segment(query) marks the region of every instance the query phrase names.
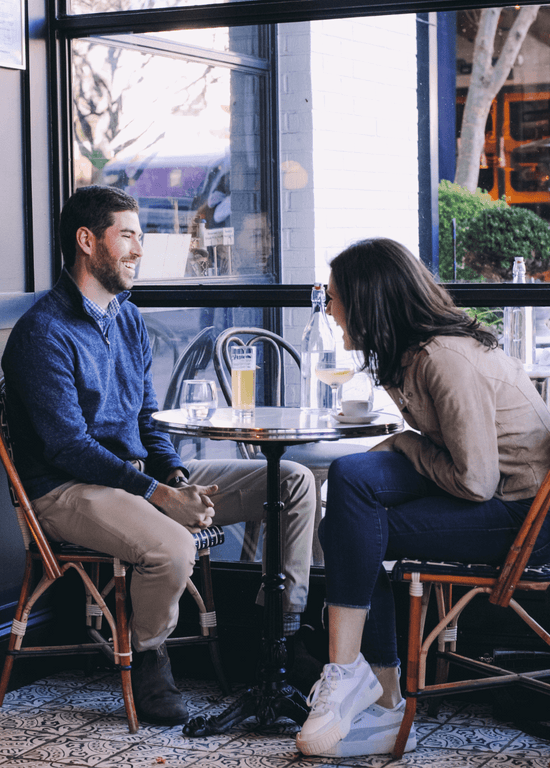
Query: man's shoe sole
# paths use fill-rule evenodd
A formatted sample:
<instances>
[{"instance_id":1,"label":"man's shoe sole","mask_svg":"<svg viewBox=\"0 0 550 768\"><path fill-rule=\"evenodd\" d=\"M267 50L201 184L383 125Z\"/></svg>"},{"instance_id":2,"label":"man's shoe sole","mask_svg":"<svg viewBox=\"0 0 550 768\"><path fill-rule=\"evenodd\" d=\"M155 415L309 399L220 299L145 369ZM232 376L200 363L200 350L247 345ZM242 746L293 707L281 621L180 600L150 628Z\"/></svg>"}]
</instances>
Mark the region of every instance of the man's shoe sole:
<instances>
[{"instance_id":1,"label":"man's shoe sole","mask_svg":"<svg viewBox=\"0 0 550 768\"><path fill-rule=\"evenodd\" d=\"M158 725L173 726L185 724L189 721L189 714L179 716L172 718L157 718L149 716L141 712L136 707L136 714L140 722L146 724Z\"/></svg>"},{"instance_id":2,"label":"man's shoe sole","mask_svg":"<svg viewBox=\"0 0 550 768\"><path fill-rule=\"evenodd\" d=\"M301 732L297 734L296 741L296 745L300 752L305 755L319 755L320 753L329 749L346 737L349 732L353 718L380 698L383 693L383 689L378 680L374 686L365 690L362 698L358 698L345 716L330 729L318 737L314 737L305 739L301 738Z\"/></svg>"}]
</instances>

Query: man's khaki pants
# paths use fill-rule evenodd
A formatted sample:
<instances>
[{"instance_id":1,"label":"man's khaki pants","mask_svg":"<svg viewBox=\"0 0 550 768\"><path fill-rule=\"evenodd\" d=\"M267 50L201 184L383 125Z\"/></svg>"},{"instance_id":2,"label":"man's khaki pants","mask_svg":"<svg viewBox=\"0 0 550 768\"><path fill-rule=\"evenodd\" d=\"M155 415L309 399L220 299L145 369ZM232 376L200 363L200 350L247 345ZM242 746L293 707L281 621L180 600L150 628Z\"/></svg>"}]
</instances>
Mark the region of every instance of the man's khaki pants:
<instances>
[{"instance_id":1,"label":"man's khaki pants","mask_svg":"<svg viewBox=\"0 0 550 768\"><path fill-rule=\"evenodd\" d=\"M178 618L178 603L194 565L196 553L192 533L159 511L148 501L123 490L71 481L32 502L47 536L56 541L66 541L107 553L133 565L131 584L132 616L130 623L133 647L138 651L157 648L175 629ZM284 611L301 613L306 607L316 499L313 475L307 468L293 462L281 461L282 538L283 570L285 577ZM224 525L263 519L266 496L266 464L262 461L232 460L200 461L189 461L190 482L205 486L217 484L220 490L212 497L215 505L214 524ZM257 602L263 602L262 591Z\"/></svg>"}]
</instances>

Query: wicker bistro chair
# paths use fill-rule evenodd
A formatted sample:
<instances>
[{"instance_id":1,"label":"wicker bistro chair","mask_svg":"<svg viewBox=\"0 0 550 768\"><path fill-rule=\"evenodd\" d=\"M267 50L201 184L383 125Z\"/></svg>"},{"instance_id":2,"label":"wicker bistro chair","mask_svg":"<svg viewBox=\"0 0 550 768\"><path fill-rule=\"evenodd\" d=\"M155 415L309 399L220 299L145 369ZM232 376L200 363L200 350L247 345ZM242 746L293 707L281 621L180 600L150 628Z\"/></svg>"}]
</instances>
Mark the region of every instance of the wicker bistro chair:
<instances>
[{"instance_id":1,"label":"wicker bistro chair","mask_svg":"<svg viewBox=\"0 0 550 768\"><path fill-rule=\"evenodd\" d=\"M124 703L130 732L137 732L138 724L131 687L131 645L127 619L126 572L130 566L109 555L67 543L55 543L47 540L13 463L12 450L6 416L4 379L0 376L0 457L7 475L11 495L26 549L26 562L22 586L0 681L0 707L6 694L14 662L18 658L103 652L120 670ZM52 584L71 570L77 571L85 590L85 614L86 628L92 643L41 647L22 647L29 615L35 603ZM199 558L201 592L189 578L186 589L196 602L199 612L200 633L192 636L169 638L166 645L208 644L213 665L222 690L227 694L230 690L223 668L218 644L216 614L213 596L209 551L211 547L224 543L224 532L220 526L213 526L194 535ZM112 568L113 576L104 588L99 587L100 566ZM115 599L114 616L105 600L114 588ZM34 565L38 563L42 564L42 576L37 582ZM111 639L107 639L100 630L105 619Z\"/></svg>"},{"instance_id":2,"label":"wicker bistro chair","mask_svg":"<svg viewBox=\"0 0 550 768\"><path fill-rule=\"evenodd\" d=\"M518 685L550 695L550 683L541 678L550 678L550 669L518 673L457 653L457 623L462 610L479 594L487 594L490 603L505 608L510 608L550 647L550 634L514 599L517 591L545 591L550 585L550 563L538 566L526 566L550 505L550 472L548 472L530 509L502 566L475 565L453 562L423 562L405 559L398 560L393 567L392 576L393 580L409 582L410 603L406 684L406 710L393 752L394 757L401 758L416 713L416 702L420 698L467 692L500 686ZM435 588L439 618L437 625L423 640L425 619L431 586ZM438 640L436 680L433 685L425 685L428 650ZM481 678L447 682L450 663L478 672ZM465 594L453 604L452 586L467 588Z\"/></svg>"},{"instance_id":3,"label":"wicker bistro chair","mask_svg":"<svg viewBox=\"0 0 550 768\"><path fill-rule=\"evenodd\" d=\"M284 406L284 391L283 358L284 352L300 368L300 357L296 349L288 342L274 332L254 327L231 327L219 334L215 342L213 360L220 387L227 404L231 406L231 390L229 349L231 345L251 346L263 345L266 350L266 354L271 353L271 366L270 371L271 389L266 398L270 398L266 404L274 406ZM289 446L285 451L283 459L303 464L312 471L315 479L317 501L316 506L316 531L322 516L321 488L327 477L329 468L333 460L342 456L365 451L364 445L339 442L320 442ZM260 524L247 523L242 559L254 559ZM240 443L238 447L243 458L251 459L263 457L258 446ZM315 564L320 565L324 559L320 544L316 535L313 544L313 559Z\"/></svg>"}]
</instances>

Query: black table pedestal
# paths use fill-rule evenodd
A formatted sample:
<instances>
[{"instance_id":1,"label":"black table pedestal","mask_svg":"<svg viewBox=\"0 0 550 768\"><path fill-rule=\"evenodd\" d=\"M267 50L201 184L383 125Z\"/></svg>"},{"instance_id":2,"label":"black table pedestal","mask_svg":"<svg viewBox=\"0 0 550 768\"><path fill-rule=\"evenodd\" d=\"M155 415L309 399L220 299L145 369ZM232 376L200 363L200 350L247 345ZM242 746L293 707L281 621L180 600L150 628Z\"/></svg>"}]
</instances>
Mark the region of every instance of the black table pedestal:
<instances>
[{"instance_id":1,"label":"black table pedestal","mask_svg":"<svg viewBox=\"0 0 550 768\"><path fill-rule=\"evenodd\" d=\"M307 717L309 711L302 693L288 683L276 690L262 690L259 686L248 690L223 712L217 716L198 716L189 721L183 728L184 735L190 737L200 737L223 733L235 725L250 717L255 716L260 725L268 725L274 722L280 717L286 717L301 725Z\"/></svg>"},{"instance_id":2,"label":"black table pedestal","mask_svg":"<svg viewBox=\"0 0 550 768\"><path fill-rule=\"evenodd\" d=\"M281 717L286 717L301 725L307 718L309 711L304 695L293 686L286 682L287 649L283 629L283 609L282 598L285 587L282 571L280 516L282 505L280 498L280 459L287 445L280 442L261 442L260 447L267 460L267 500L264 506L266 511L266 571L262 580L265 599L263 637L258 685L248 690L218 716L199 716L192 719L182 729L186 736L206 736L223 732L254 715L260 724L271 724Z\"/></svg>"}]
</instances>

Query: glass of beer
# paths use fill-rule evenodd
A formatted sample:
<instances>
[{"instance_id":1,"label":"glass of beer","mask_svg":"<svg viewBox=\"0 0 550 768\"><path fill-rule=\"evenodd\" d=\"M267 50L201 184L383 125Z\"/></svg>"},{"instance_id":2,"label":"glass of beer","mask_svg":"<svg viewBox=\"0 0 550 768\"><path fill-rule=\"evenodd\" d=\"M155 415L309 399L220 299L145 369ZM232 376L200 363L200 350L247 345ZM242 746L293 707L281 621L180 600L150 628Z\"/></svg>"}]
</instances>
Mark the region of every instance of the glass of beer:
<instances>
[{"instance_id":1,"label":"glass of beer","mask_svg":"<svg viewBox=\"0 0 550 768\"><path fill-rule=\"evenodd\" d=\"M232 345L230 349L231 381L232 385L232 406L234 414L238 416L252 415L255 407L255 384L256 362L256 347Z\"/></svg>"}]
</instances>

